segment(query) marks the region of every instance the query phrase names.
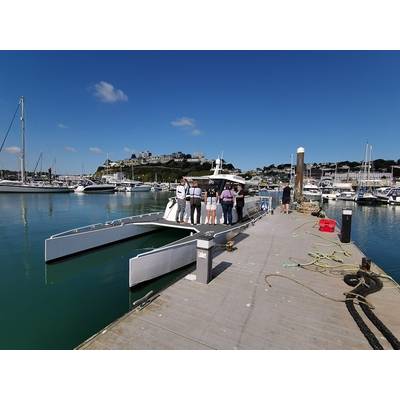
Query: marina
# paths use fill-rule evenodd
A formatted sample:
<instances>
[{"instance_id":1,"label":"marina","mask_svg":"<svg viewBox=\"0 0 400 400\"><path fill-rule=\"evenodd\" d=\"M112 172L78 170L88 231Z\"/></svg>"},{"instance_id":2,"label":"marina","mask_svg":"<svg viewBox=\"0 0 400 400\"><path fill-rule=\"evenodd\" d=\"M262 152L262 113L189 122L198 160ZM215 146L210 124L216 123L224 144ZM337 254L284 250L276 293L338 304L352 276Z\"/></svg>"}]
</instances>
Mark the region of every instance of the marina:
<instances>
[{"instance_id":1,"label":"marina","mask_svg":"<svg viewBox=\"0 0 400 400\"><path fill-rule=\"evenodd\" d=\"M311 297L302 309L287 310L278 304L280 315L295 313L298 318L311 319L313 325L308 337L297 342L290 332L305 328L295 318L294 325L272 319L277 325L257 322L246 325L253 315L251 310L242 310L237 325L216 323L213 314L198 316L197 323L182 319L179 303L189 298L189 288L197 300L193 306L201 310L205 307L211 312L223 298L232 296L231 287L224 282L225 275L236 286L238 298L250 297L247 308L256 307L259 315L271 313L271 305L279 299L266 297L253 305L254 300L260 298L262 291L269 292L269 281L261 287L261 276L281 276L292 258L304 260L314 251L317 244L310 248L306 242L307 234L317 226L318 218L305 216L297 211L285 216L279 214L281 196L280 185L263 190L258 179L247 180L224 169L222 160L217 158L210 174L184 177L186 197L182 221L178 221L178 199L162 184L126 180L122 174L109 175L109 179L99 183L86 178L71 192L71 186L63 185L66 193L62 195L44 192L20 193L20 186L37 187L35 183L2 182L4 187L15 187L0 196L2 210L20 205L20 227L23 231L25 249L22 253L27 284L33 271L29 266L33 262L44 265L42 283L35 287L40 293L55 296L52 303L39 305L31 343L5 331L8 342L3 348L75 348L164 348L260 348L346 348L363 349L372 344L362 340L363 332L348 321L340 328L339 321L345 321L345 309L317 303L311 307ZM400 279L396 243L399 239L395 221L399 218L396 185L375 189L362 183L368 182L369 168L364 162L365 181L360 177L360 186L355 188L348 183L324 177L319 181L308 177L303 184L304 148L299 147L292 210L318 210L339 223L344 205L355 214L354 242L345 253L352 257L343 265L351 265L353 271L358 268L363 251L376 262L373 271L389 279L389 289L399 289L395 281ZM212 188L217 194L233 186L238 194L237 184L246 189L241 222L235 202L232 203L232 224L227 225L221 200L215 204L215 222L211 226L203 197L191 220L191 201L189 188L198 186L202 196ZM309 289L313 295L337 291L335 303L344 303L345 299L338 301L339 288L343 289L341 266L334 277L317 269L308 277L300 267L286 279ZM86 314L87 322L76 330L76 322L56 340L37 336L36 329L44 324L47 312L61 311L60 304L65 304L67 314L72 312L81 318ZM212 253L214 270L198 276L215 276L206 287L216 285L218 296L214 298L201 289L204 299L199 300L195 292L201 285L196 279L200 242L216 245ZM398 335L398 321L392 313L399 296L379 292L370 297L389 305L387 310L380 310ZM32 237L30 208L47 204L46 224L42 225L43 213L36 209L36 216L41 216L34 226L41 233ZM165 326L158 325L154 332L154 315L145 313L155 307L161 315L168 314ZM286 236L288 240L279 246L281 254L278 264L270 263L274 243ZM324 323L316 321L324 312L336 328L337 341ZM236 269L252 276L253 286L238 280L241 274L230 276ZM53 213L60 203L67 207L65 229L61 229L62 214ZM370 215L376 214L374 228L366 237L363 221L369 221ZM225 335L209 340L217 326L224 332L236 332L233 339ZM373 237L390 231L391 236L377 248ZM60 303L63 285L67 291L70 284L73 291L82 288L78 296L72 293ZM114 290L112 303L108 303L103 291L111 284ZM228 321L234 302L229 301L228 311L218 316L218 320ZM178 287L179 296L171 296L171 303L161 300ZM4 232L8 232L15 222L4 218ZM93 294L98 297L99 312L93 314ZM181 329L181 323L190 325L199 335ZM328 240L343 251L336 234ZM284 298L292 296L288 285L282 289ZM251 259L256 278L244 263ZM375 347L389 348L387 342L376 344L379 340L374 338ZM318 271L320 276L333 278L329 282L314 278ZM91 300L82 311L80 304L89 295ZM31 239L34 243L35 258L30 259ZM5 313L5 326L14 327ZM95 208L102 204L106 207L106 213ZM9 239L8 234L4 239L4 253ZM149 329L145 337L138 329ZM10 261L15 262L19 256L17 252ZM190 318L197 313L187 310ZM66 318L60 313L61 323Z\"/></svg>"},{"instance_id":2,"label":"marina","mask_svg":"<svg viewBox=\"0 0 400 400\"><path fill-rule=\"evenodd\" d=\"M400 350L400 117L400 51L396 50L397 10L391 5L310 2L224 2L118 2L107 4L39 4L23 1L2 6L5 50L0 51L0 347L3 362L4 398L69 398L75 396L102 398L134 396L173 399L281 397L338 400L360 396L360 384L343 371L362 365L361 386L369 366L375 367L371 376L375 382L362 393L362 398L395 397L396 350Z\"/></svg>"},{"instance_id":3,"label":"marina","mask_svg":"<svg viewBox=\"0 0 400 400\"><path fill-rule=\"evenodd\" d=\"M223 157L224 152L206 156L204 152L166 151L157 143L151 143L159 152L139 150L110 141L104 145L86 142L86 154L71 146L63 146L70 158L61 156L64 175L57 173L55 156L46 173L42 169L43 155L51 151L52 145L38 142L26 124L26 97L19 95L17 106L0 147L8 166L17 160L19 170L2 168L0 184L0 256L3 262L0 301L5 305L1 317L0 347L6 349L377 349L400 349L399 335L400 323L396 313L400 296L400 268L398 259L400 196L399 159L372 158L372 144L366 143L363 161L348 161L305 163L305 147L298 147L296 166L291 153L290 164L273 164L242 170ZM188 138L202 136L204 132L195 118L177 116L169 121L169 135L180 133ZM101 81L91 89L100 103L127 101L129 97L109 83ZM18 131L18 145L5 146L13 127ZM59 137L67 138L69 126L57 121ZM30 151L41 152L33 168L28 170ZM244 158L252 159L258 150L253 145ZM73 160L81 162L81 174L77 173ZM89 161L91 173L85 173L84 162Z\"/></svg>"},{"instance_id":4,"label":"marina","mask_svg":"<svg viewBox=\"0 0 400 400\"><path fill-rule=\"evenodd\" d=\"M150 292L157 293L193 271L193 266L175 271L150 282L129 289L129 260L137 255L186 237L185 230L165 229L138 238L125 241L49 264L44 261L44 240L56 232L65 231L77 226L96 224L106 218L110 221L141 214L163 212L170 196L169 192L129 193L115 193L98 196L82 196L72 193L63 195L55 194L8 194L0 197L2 216L0 223L2 268L3 278L1 282L0 300L3 305L7 305L0 317L3 328L0 334L1 348L74 348L94 334L129 312L133 303ZM397 227L400 222L400 208L396 206L360 206L353 202L328 202L324 207L329 217L340 221L343 206L353 208L352 238L359 248L388 274L399 282L400 271L396 244L400 239ZM278 208L272 216L266 216L255 224L254 228L269 221L276 216L280 217ZM279 207L280 192L273 191L268 193L272 198L274 207ZM239 251L224 253L226 257L239 256ZM243 232L243 236L251 235L252 227ZM250 243L245 241L234 242L240 251L240 243ZM293 239L290 235L283 242L291 243ZM21 319L16 319L14 315L27 315ZM287 220L281 220L284 226ZM270 230L268 225L265 234Z\"/></svg>"}]
</instances>

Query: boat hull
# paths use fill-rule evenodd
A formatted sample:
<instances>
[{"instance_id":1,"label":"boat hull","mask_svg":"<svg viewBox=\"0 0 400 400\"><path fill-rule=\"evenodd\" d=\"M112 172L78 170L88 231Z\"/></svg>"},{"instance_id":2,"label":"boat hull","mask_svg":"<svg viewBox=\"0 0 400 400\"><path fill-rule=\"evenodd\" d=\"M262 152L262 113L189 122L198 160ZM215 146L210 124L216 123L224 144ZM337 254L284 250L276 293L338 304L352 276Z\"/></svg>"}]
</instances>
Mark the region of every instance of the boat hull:
<instances>
[{"instance_id":1,"label":"boat hull","mask_svg":"<svg viewBox=\"0 0 400 400\"><path fill-rule=\"evenodd\" d=\"M360 205L374 205L378 204L378 200L375 198L357 198L355 201Z\"/></svg>"},{"instance_id":2,"label":"boat hull","mask_svg":"<svg viewBox=\"0 0 400 400\"><path fill-rule=\"evenodd\" d=\"M79 228L52 236L45 240L45 261L48 262L63 258L72 255L120 241L124 240L148 233L160 228L160 226L149 226L132 223L130 217L125 219ZM154 216L160 216L157 212Z\"/></svg>"},{"instance_id":3,"label":"boat hull","mask_svg":"<svg viewBox=\"0 0 400 400\"><path fill-rule=\"evenodd\" d=\"M0 193L68 193L73 191L70 188L66 187L38 186L22 185L8 185L0 184Z\"/></svg>"},{"instance_id":4,"label":"boat hull","mask_svg":"<svg viewBox=\"0 0 400 400\"><path fill-rule=\"evenodd\" d=\"M111 193L115 192L115 187L111 186L112 187L101 187L100 185L95 187L92 187L91 185L89 186L83 187L79 187L76 189L75 190L76 193L94 194L103 193Z\"/></svg>"},{"instance_id":5,"label":"boat hull","mask_svg":"<svg viewBox=\"0 0 400 400\"><path fill-rule=\"evenodd\" d=\"M321 195L319 194L312 194L304 193L303 191L303 197L308 200L313 201L317 201L317 202L321 201Z\"/></svg>"},{"instance_id":6,"label":"boat hull","mask_svg":"<svg viewBox=\"0 0 400 400\"><path fill-rule=\"evenodd\" d=\"M140 186L138 187L127 187L126 191L129 192L150 192L151 188L152 187L145 187Z\"/></svg>"},{"instance_id":7,"label":"boat hull","mask_svg":"<svg viewBox=\"0 0 400 400\"><path fill-rule=\"evenodd\" d=\"M179 241L148 252L142 253L129 260L129 286L132 287L143 282L153 279L194 263L197 256L197 237L193 235L193 239L190 238ZM249 226L250 222L236 227L225 230L214 235L214 242L217 244L222 244L232 239Z\"/></svg>"}]
</instances>

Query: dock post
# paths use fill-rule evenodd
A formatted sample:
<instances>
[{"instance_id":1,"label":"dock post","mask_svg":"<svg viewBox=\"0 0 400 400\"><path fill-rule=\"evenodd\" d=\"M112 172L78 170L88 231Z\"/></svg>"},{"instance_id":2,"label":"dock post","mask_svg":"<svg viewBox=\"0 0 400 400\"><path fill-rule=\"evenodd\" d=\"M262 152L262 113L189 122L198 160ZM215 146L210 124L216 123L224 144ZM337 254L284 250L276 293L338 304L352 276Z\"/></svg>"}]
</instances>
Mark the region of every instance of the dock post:
<instances>
[{"instance_id":1,"label":"dock post","mask_svg":"<svg viewBox=\"0 0 400 400\"><path fill-rule=\"evenodd\" d=\"M340 239L342 243L350 243L351 235L351 228L352 214L352 210L350 209L346 209L346 208L342 210L342 222Z\"/></svg>"},{"instance_id":2,"label":"dock post","mask_svg":"<svg viewBox=\"0 0 400 400\"><path fill-rule=\"evenodd\" d=\"M302 201L303 193L302 195L303 190L304 168L304 148L300 146L297 150L297 162L296 167L295 184L294 199L297 203Z\"/></svg>"},{"instance_id":3,"label":"dock post","mask_svg":"<svg viewBox=\"0 0 400 400\"><path fill-rule=\"evenodd\" d=\"M196 281L202 283L207 284L211 281L212 261L212 254L214 245L214 241L213 237L209 236L203 236L197 240L197 247L196 270Z\"/></svg>"}]
</instances>

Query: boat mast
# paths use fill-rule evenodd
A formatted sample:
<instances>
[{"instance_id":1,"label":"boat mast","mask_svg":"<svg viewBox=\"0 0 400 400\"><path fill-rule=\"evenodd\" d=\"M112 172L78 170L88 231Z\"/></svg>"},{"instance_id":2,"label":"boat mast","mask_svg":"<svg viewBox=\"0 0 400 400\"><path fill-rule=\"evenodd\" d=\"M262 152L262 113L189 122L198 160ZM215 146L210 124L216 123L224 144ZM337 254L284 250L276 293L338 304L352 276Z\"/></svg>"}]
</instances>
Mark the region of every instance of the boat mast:
<instances>
[{"instance_id":1,"label":"boat mast","mask_svg":"<svg viewBox=\"0 0 400 400\"><path fill-rule=\"evenodd\" d=\"M367 183L366 184L367 176L367 168L368 150L369 145L367 141L364 158L363 165L363 170L362 177L360 181L360 185L362 189L363 188L366 187ZM364 185L363 183L364 181Z\"/></svg>"},{"instance_id":2,"label":"boat mast","mask_svg":"<svg viewBox=\"0 0 400 400\"><path fill-rule=\"evenodd\" d=\"M335 164L334 180L335 183L337 180L337 161Z\"/></svg>"},{"instance_id":3,"label":"boat mast","mask_svg":"<svg viewBox=\"0 0 400 400\"><path fill-rule=\"evenodd\" d=\"M372 145L370 145L369 163L369 168L368 170L369 174L369 179L373 179L372 172Z\"/></svg>"},{"instance_id":4,"label":"boat mast","mask_svg":"<svg viewBox=\"0 0 400 400\"><path fill-rule=\"evenodd\" d=\"M21 179L22 183L25 183L25 126L24 105L24 97L22 96L20 97L21 115L20 119L21 121L21 140L22 144L21 155Z\"/></svg>"},{"instance_id":5,"label":"boat mast","mask_svg":"<svg viewBox=\"0 0 400 400\"><path fill-rule=\"evenodd\" d=\"M369 181L370 179L370 175L371 161L371 157L372 145L367 145L367 160L366 164L367 172L367 182L366 186L367 186L371 183Z\"/></svg>"}]
</instances>

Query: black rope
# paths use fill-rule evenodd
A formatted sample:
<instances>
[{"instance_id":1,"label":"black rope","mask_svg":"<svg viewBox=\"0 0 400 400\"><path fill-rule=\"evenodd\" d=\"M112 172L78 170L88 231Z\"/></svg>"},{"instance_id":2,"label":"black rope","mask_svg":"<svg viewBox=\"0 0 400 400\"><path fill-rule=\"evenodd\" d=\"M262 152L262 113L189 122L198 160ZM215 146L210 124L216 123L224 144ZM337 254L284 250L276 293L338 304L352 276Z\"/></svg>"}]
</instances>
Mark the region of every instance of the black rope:
<instances>
[{"instance_id":1,"label":"black rope","mask_svg":"<svg viewBox=\"0 0 400 400\"><path fill-rule=\"evenodd\" d=\"M0 152L1 152L4 146L6 140L12 127L14 121L20 106L19 102L18 105L16 109L12 119L8 128L6 134L0 147Z\"/></svg>"},{"instance_id":2,"label":"black rope","mask_svg":"<svg viewBox=\"0 0 400 400\"><path fill-rule=\"evenodd\" d=\"M381 280L375 274L360 270L355 274L351 274L345 275L344 279L345 283L355 288L346 295L346 306L358 326L372 347L372 348L381 350L383 348L376 337L362 319L360 315L356 310L354 304L354 300L359 296L365 297L370 294L377 292L382 289L383 285ZM367 304L360 302L360 306L367 317L384 336L395 350L400 350L400 342L394 335L375 314Z\"/></svg>"}]
</instances>

